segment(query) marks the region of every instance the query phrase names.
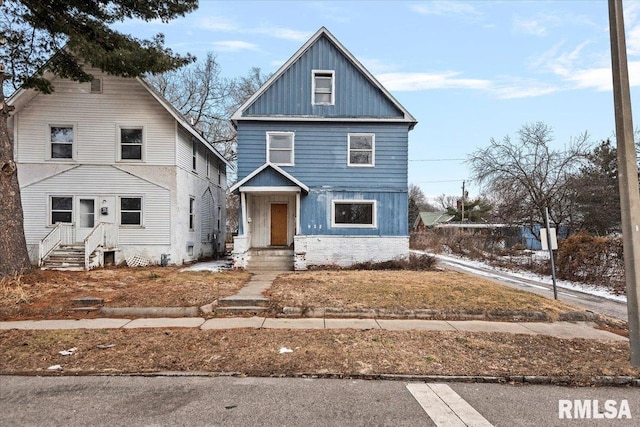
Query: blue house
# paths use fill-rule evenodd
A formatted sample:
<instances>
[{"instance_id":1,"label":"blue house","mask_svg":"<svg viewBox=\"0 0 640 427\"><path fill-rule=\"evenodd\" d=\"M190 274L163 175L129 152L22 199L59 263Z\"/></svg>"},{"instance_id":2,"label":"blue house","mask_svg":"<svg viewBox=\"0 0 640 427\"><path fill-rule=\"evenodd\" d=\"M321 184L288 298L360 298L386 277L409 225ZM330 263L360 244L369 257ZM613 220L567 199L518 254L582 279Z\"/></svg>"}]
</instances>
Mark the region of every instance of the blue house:
<instances>
[{"instance_id":1,"label":"blue house","mask_svg":"<svg viewBox=\"0 0 640 427\"><path fill-rule=\"evenodd\" d=\"M249 99L233 114L232 120L237 129L238 151L238 182L229 190L240 194L239 234L234 240L233 256L236 267L259 268L293 268L300 270L319 265L346 265L366 261L379 261L407 257L409 248L408 223L408 133L418 122L324 26L318 31ZM283 261L279 265L267 262L277 258Z\"/></svg>"}]
</instances>

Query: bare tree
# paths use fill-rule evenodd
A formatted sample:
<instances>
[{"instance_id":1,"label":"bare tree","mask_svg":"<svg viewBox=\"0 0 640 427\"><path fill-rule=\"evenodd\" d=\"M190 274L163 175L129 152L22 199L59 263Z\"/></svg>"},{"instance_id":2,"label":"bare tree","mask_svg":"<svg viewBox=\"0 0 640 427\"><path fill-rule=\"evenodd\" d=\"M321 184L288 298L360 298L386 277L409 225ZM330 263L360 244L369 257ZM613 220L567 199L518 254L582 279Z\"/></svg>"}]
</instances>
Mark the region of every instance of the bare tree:
<instances>
[{"instance_id":1,"label":"bare tree","mask_svg":"<svg viewBox=\"0 0 640 427\"><path fill-rule=\"evenodd\" d=\"M446 211L451 208L452 209L456 209L457 203L460 197L452 195L446 195L443 193L435 198L436 207L441 210Z\"/></svg>"},{"instance_id":2,"label":"bare tree","mask_svg":"<svg viewBox=\"0 0 640 427\"><path fill-rule=\"evenodd\" d=\"M185 116L198 131L230 162L235 161L235 132L230 124L228 111L233 103L234 88L235 84L233 80L222 78L220 67L213 53L208 53L205 59L186 67L161 74L147 76L146 80L176 108L181 114Z\"/></svg>"},{"instance_id":3,"label":"bare tree","mask_svg":"<svg viewBox=\"0 0 640 427\"><path fill-rule=\"evenodd\" d=\"M571 220L574 207L570 188L567 184L571 176L576 173L585 158L589 138L586 132L571 140L564 151L550 149L553 138L553 130L544 123L524 124L518 132L519 141L514 143L508 135L501 140L491 139L488 147L479 149L470 155L467 161L471 168L473 177L479 184L484 186L487 192L500 197L496 208L513 222L528 224L543 224L545 207L549 208L551 221L557 225Z\"/></svg>"}]
</instances>

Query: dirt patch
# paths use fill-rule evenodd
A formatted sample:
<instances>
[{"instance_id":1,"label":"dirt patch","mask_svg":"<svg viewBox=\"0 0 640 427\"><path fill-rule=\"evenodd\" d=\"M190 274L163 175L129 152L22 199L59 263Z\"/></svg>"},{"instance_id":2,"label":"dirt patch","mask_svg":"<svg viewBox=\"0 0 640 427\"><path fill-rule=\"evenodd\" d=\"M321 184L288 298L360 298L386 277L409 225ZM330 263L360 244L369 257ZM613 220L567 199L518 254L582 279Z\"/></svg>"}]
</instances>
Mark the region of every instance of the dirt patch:
<instances>
[{"instance_id":1,"label":"dirt patch","mask_svg":"<svg viewBox=\"0 0 640 427\"><path fill-rule=\"evenodd\" d=\"M268 291L268 296L276 311L286 307L316 308L333 307L356 310L365 309L412 310L424 309L439 310L446 312L523 312L534 311L546 313L551 319L557 319L560 313L581 310L567 304L540 296L499 285L491 281L452 271L417 272L409 271L314 271L288 274L278 277Z\"/></svg>"},{"instance_id":2,"label":"dirt patch","mask_svg":"<svg viewBox=\"0 0 640 427\"><path fill-rule=\"evenodd\" d=\"M640 370L629 365L629 343L578 339L562 339L539 335L421 331L297 330L242 329L218 331L204 331L196 329L136 330L4 331L0 333L0 373L47 373L50 366L60 364L64 373L118 373L174 371L233 372L255 376L270 376L307 374L374 374L512 376L540 375L549 376L570 376L573 383L589 383L594 376L640 376ZM74 355L64 356L58 352L75 347ZM293 351L289 353L279 353L283 347Z\"/></svg>"},{"instance_id":3,"label":"dirt patch","mask_svg":"<svg viewBox=\"0 0 640 427\"><path fill-rule=\"evenodd\" d=\"M97 314L71 311L72 299L87 296L103 298L106 306L113 307L172 307L201 306L210 303L219 298L235 294L250 278L251 274L243 271L234 271L214 273L208 272L180 272L181 267L143 267L139 268L114 268L75 272L45 271L37 270L21 276L1 278L0 283L0 320L8 320L91 317Z\"/></svg>"}]
</instances>

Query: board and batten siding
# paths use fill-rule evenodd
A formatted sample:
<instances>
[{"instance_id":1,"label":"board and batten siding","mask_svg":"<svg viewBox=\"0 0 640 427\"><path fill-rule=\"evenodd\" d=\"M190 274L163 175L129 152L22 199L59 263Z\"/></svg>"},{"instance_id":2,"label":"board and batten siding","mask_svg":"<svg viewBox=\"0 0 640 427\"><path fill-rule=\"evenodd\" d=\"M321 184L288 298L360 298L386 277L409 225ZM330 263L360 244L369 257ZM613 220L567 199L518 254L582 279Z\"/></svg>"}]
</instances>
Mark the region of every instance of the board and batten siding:
<instances>
[{"instance_id":1,"label":"board and batten siding","mask_svg":"<svg viewBox=\"0 0 640 427\"><path fill-rule=\"evenodd\" d=\"M49 196L77 196L96 197L100 196L129 197L143 197L143 227L119 226L119 245L169 245L171 240L171 213L170 190L157 185L111 166L93 166L87 165L78 167L24 187L21 190L24 218L25 236L28 244L37 243L51 231L49 224ZM119 205L117 209L117 224L119 221Z\"/></svg>"},{"instance_id":2,"label":"board and batten siding","mask_svg":"<svg viewBox=\"0 0 640 427\"><path fill-rule=\"evenodd\" d=\"M295 196L283 194L273 194L261 196L254 195L250 197L248 205L249 207L248 217L251 218L251 226L252 230L251 241L251 247L265 247L270 246L271 204L287 204L287 222L288 226L287 237L287 245L292 244L295 231Z\"/></svg>"},{"instance_id":3,"label":"board and batten siding","mask_svg":"<svg viewBox=\"0 0 640 427\"><path fill-rule=\"evenodd\" d=\"M300 230L301 235L383 236L408 236L407 224L408 210L408 192L345 191L311 190L308 195L301 197ZM334 200L353 200L376 201L377 224L375 228L345 227L332 227L332 205Z\"/></svg>"},{"instance_id":4,"label":"board and batten siding","mask_svg":"<svg viewBox=\"0 0 640 427\"><path fill-rule=\"evenodd\" d=\"M283 131L294 132L294 166L281 166L281 168L311 188L354 189L391 189L406 192L408 184L407 172L408 158L408 125L400 123L341 123L253 122L241 122L238 128L238 179L244 178L266 162L266 132L271 131ZM348 133L375 133L375 167L348 167Z\"/></svg>"},{"instance_id":5,"label":"board and batten siding","mask_svg":"<svg viewBox=\"0 0 640 427\"><path fill-rule=\"evenodd\" d=\"M47 95L38 93L25 108L21 109L14 120L14 125L17 137L16 157L20 163L33 163L52 162L48 159L49 145L49 125L75 125L74 141L76 157L72 160L55 159L55 163L112 164L120 163L117 159L118 125L133 126L143 126L145 141L143 158L145 164L158 165L175 165L175 120L152 96L137 80L107 75L95 69L86 69L90 73L102 80L102 93L90 93L90 82L81 83L65 79L54 78L52 82L55 88L54 93ZM141 163L139 162L120 162L124 163Z\"/></svg>"},{"instance_id":6,"label":"board and batten siding","mask_svg":"<svg viewBox=\"0 0 640 427\"><path fill-rule=\"evenodd\" d=\"M315 43L294 63L259 97L242 113L245 118L264 116L310 116L355 118L353 117L404 118L403 114L380 89L370 82L361 71L354 66L333 44L327 37L323 36ZM335 70L335 105L312 105L312 70Z\"/></svg>"}]
</instances>

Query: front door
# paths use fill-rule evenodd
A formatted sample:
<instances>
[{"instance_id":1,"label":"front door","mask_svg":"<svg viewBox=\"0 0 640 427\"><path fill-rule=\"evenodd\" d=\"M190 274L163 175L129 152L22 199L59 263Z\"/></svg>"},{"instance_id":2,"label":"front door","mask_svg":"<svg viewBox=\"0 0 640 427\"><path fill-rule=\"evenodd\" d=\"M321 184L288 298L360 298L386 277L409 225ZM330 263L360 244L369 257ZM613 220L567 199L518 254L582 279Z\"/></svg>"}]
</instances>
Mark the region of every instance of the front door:
<instances>
[{"instance_id":1,"label":"front door","mask_svg":"<svg viewBox=\"0 0 640 427\"><path fill-rule=\"evenodd\" d=\"M288 228L287 219L287 204L275 204L271 204L270 244L272 246L287 246L287 232Z\"/></svg>"},{"instance_id":2,"label":"front door","mask_svg":"<svg viewBox=\"0 0 640 427\"><path fill-rule=\"evenodd\" d=\"M91 198L78 198L78 217L76 223L76 241L80 242L84 240L93 229L96 221L95 204L95 199Z\"/></svg>"}]
</instances>

